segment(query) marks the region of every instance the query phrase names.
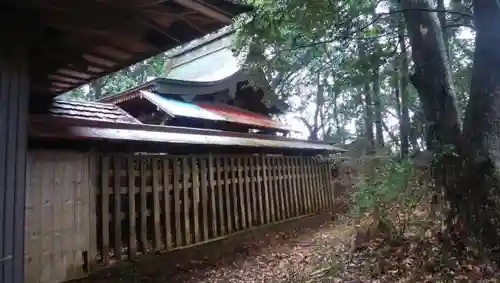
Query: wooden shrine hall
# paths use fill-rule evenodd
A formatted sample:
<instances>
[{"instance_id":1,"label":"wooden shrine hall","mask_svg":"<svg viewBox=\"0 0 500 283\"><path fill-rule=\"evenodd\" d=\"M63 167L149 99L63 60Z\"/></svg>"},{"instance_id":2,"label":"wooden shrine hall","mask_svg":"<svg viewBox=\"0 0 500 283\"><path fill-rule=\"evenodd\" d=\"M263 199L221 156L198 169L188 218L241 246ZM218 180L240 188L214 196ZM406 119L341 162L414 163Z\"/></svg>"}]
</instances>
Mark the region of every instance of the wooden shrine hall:
<instances>
[{"instance_id":1,"label":"wooden shrine hall","mask_svg":"<svg viewBox=\"0 0 500 283\"><path fill-rule=\"evenodd\" d=\"M54 97L159 53L185 44L219 30L230 23L236 15L250 11L252 7L236 4L230 0L132 0L128 1L108 0L33 0L0 4L0 27L6 43L0 46L0 247L0 283L58 283L84 277L103 268L153 252L181 249L223 238L248 229L308 215L332 208L338 193L334 165L316 156L343 151L327 143L286 138L285 134L293 129L271 118L284 109L279 101L268 102L264 84L260 90L248 91L239 83L249 79L248 74L238 71L231 73L223 71L229 64L221 64L220 80L191 73L188 61L199 63L204 54L180 64L173 63L166 78L156 80L117 96L134 103L127 105L114 98L99 102L64 101ZM173 57L180 58L193 52L185 50ZM172 91L174 86L179 86L184 93ZM191 77L168 77L182 73ZM189 115L178 109L190 109Z\"/></svg>"},{"instance_id":2,"label":"wooden shrine hall","mask_svg":"<svg viewBox=\"0 0 500 283\"><path fill-rule=\"evenodd\" d=\"M290 132L296 132L293 128L272 119L272 115L282 114L288 109L288 105L274 93L261 68L245 68L241 65L246 59L242 56L237 56L233 53L234 31L229 29L224 29L217 33L191 42L185 46L174 52L167 52L168 59L165 64L165 72L164 77L154 79L148 82L123 92L102 98L100 102L111 103L118 106L142 122L148 124L180 126L222 130L236 132L286 135Z\"/></svg>"},{"instance_id":3,"label":"wooden shrine hall","mask_svg":"<svg viewBox=\"0 0 500 283\"><path fill-rule=\"evenodd\" d=\"M0 50L0 227L0 282L11 283L25 283L24 277L26 178L28 138L28 114L30 106L44 105L55 96L161 52L213 32L230 23L237 14L249 11L250 7L236 4L228 0L175 0L169 1L147 0L110 0L106 1L88 0L67 1L61 0L20 0L16 1L5 1L0 4L0 28L3 40ZM54 279L46 282L58 282Z\"/></svg>"}]
</instances>

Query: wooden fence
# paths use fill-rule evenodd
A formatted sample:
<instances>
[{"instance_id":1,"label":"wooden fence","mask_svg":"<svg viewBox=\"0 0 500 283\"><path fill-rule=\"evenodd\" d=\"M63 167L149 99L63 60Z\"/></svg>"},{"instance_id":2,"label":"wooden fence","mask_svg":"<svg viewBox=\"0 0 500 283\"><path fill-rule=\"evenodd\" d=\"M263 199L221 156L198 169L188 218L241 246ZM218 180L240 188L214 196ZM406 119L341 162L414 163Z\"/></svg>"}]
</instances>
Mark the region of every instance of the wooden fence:
<instances>
[{"instance_id":1,"label":"wooden fence","mask_svg":"<svg viewBox=\"0 0 500 283\"><path fill-rule=\"evenodd\" d=\"M334 182L331 172L331 164L310 157L267 155L245 155L235 156L213 155L155 155L116 155L101 157L101 184L97 197L98 245L101 264L105 264L151 251L168 250L190 246L226 236L242 230L314 213L332 207L334 203Z\"/></svg>"}]
</instances>

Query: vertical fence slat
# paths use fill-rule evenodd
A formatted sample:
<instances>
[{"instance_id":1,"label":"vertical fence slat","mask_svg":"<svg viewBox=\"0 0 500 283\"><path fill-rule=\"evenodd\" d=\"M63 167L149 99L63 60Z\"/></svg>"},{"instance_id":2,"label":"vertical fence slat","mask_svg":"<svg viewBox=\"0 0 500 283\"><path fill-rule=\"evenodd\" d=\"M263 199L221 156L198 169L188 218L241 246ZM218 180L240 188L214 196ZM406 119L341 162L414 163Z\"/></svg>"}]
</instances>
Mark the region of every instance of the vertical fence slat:
<instances>
[{"instance_id":1,"label":"vertical fence slat","mask_svg":"<svg viewBox=\"0 0 500 283\"><path fill-rule=\"evenodd\" d=\"M215 170L214 169L213 155L209 154L208 161L208 174L209 178L210 198L211 215L212 233L213 237L217 237L218 235L218 231L217 217L216 196L216 192L214 174Z\"/></svg>"},{"instance_id":2,"label":"vertical fence slat","mask_svg":"<svg viewBox=\"0 0 500 283\"><path fill-rule=\"evenodd\" d=\"M263 187L262 185L263 177L260 177L264 175L263 173L261 174L263 166L262 159L257 155L253 158L254 160L256 177L257 193L258 208L259 214L260 223L261 225L265 224L265 212L263 203L264 201L264 195L262 191Z\"/></svg>"},{"instance_id":3,"label":"vertical fence slat","mask_svg":"<svg viewBox=\"0 0 500 283\"><path fill-rule=\"evenodd\" d=\"M275 156L271 156L271 166L273 178L273 185L274 199L276 218L277 221L282 220L282 211L283 207L282 207L280 202L281 200L279 183L278 178L279 180L278 170L276 162L277 162L277 157Z\"/></svg>"},{"instance_id":4,"label":"vertical fence slat","mask_svg":"<svg viewBox=\"0 0 500 283\"><path fill-rule=\"evenodd\" d=\"M192 216L193 227L194 241L196 243L201 241L200 228L200 218L199 213L201 204L203 227L203 236L206 240L207 231L208 224L206 216L207 208L207 192L206 169L206 160L202 158L198 158L194 156L191 159L191 185L192 193L191 206L193 211ZM200 197L200 188L201 190L201 200Z\"/></svg>"},{"instance_id":5,"label":"vertical fence slat","mask_svg":"<svg viewBox=\"0 0 500 283\"><path fill-rule=\"evenodd\" d=\"M309 157L306 159L307 169L307 173L308 179L307 177L309 188L310 197L311 207L312 212L316 212L317 207L316 204L316 198L314 184L313 182L312 169L311 159Z\"/></svg>"},{"instance_id":6,"label":"vertical fence slat","mask_svg":"<svg viewBox=\"0 0 500 283\"><path fill-rule=\"evenodd\" d=\"M327 170L328 170L327 175L327 186L328 184L331 200L331 206L333 207L335 204L336 199L334 198L336 197L335 186L333 177L332 172L332 167L336 165L331 163L329 160Z\"/></svg>"},{"instance_id":7,"label":"vertical fence slat","mask_svg":"<svg viewBox=\"0 0 500 283\"><path fill-rule=\"evenodd\" d=\"M327 173L328 175L327 161L322 161L321 164L321 173L322 179L321 179L324 185L325 204L325 208L329 209L332 206L331 201L329 189L328 178Z\"/></svg>"},{"instance_id":8,"label":"vertical fence slat","mask_svg":"<svg viewBox=\"0 0 500 283\"><path fill-rule=\"evenodd\" d=\"M287 219L291 217L291 207L292 205L290 201L290 192L291 188L288 183L288 180L289 176L287 172L286 164L284 156L281 156L279 162L280 166L280 170L282 177L281 179L284 198L285 210L285 218Z\"/></svg>"},{"instance_id":9,"label":"vertical fence slat","mask_svg":"<svg viewBox=\"0 0 500 283\"><path fill-rule=\"evenodd\" d=\"M258 215L263 213L262 211L257 210L257 202L256 185L257 179L256 181L255 172L255 166L254 162L255 160L253 156L250 156L248 160L249 164L249 174L250 184L252 208L253 213L252 218L252 226L258 224L257 217L258 219Z\"/></svg>"},{"instance_id":10,"label":"vertical fence slat","mask_svg":"<svg viewBox=\"0 0 500 283\"><path fill-rule=\"evenodd\" d=\"M278 170L279 180L281 195L281 202L283 209L282 214L283 212L283 219L286 219L290 217L290 205L288 202L289 198L288 195L288 191L289 187L287 185L286 180L287 182L287 177L285 165L284 160L284 156L279 156L277 159L277 164Z\"/></svg>"},{"instance_id":11,"label":"vertical fence slat","mask_svg":"<svg viewBox=\"0 0 500 283\"><path fill-rule=\"evenodd\" d=\"M140 193L140 215L141 219L140 224L140 246L142 252L146 252L149 248L147 236L147 211L148 213L147 206L147 187L146 170L147 160L145 156L140 159L140 173L141 171L140 178L141 182Z\"/></svg>"},{"instance_id":12,"label":"vertical fence slat","mask_svg":"<svg viewBox=\"0 0 500 283\"><path fill-rule=\"evenodd\" d=\"M219 229L220 227L220 235L226 235L226 228L224 211L224 207L223 202L224 198L222 182L222 172L221 168L222 166L221 161L223 160L219 157L216 157L215 161L216 171L216 179L217 193L218 215L218 219L220 224Z\"/></svg>"},{"instance_id":13,"label":"vertical fence slat","mask_svg":"<svg viewBox=\"0 0 500 283\"><path fill-rule=\"evenodd\" d=\"M318 192L318 201L320 210L324 210L324 189L323 185L324 185L321 181L320 174L320 170L319 166L320 166L319 162L317 158L315 158L313 162L314 162L315 179L316 185Z\"/></svg>"},{"instance_id":14,"label":"vertical fence slat","mask_svg":"<svg viewBox=\"0 0 500 283\"><path fill-rule=\"evenodd\" d=\"M160 210L160 174L159 161L157 157L153 157L151 161L152 178L153 200L153 213L154 247L156 251L162 248L161 243L161 233Z\"/></svg>"},{"instance_id":15,"label":"vertical fence slat","mask_svg":"<svg viewBox=\"0 0 500 283\"><path fill-rule=\"evenodd\" d=\"M313 212L317 212L318 210L318 191L314 182L314 171L313 169L314 165L310 156L307 160L309 176L309 183L311 195L311 200L313 208Z\"/></svg>"},{"instance_id":16,"label":"vertical fence slat","mask_svg":"<svg viewBox=\"0 0 500 283\"><path fill-rule=\"evenodd\" d=\"M206 159L204 158L200 158L201 178L201 196L202 210L203 232L203 236L204 240L208 240L209 236L208 225L208 194L207 189L208 191L207 180L207 170ZM195 218L199 217L195 214Z\"/></svg>"},{"instance_id":17,"label":"vertical fence slat","mask_svg":"<svg viewBox=\"0 0 500 283\"><path fill-rule=\"evenodd\" d=\"M241 229L245 229L247 227L246 222L246 212L245 208L244 191L244 184L242 158L238 157L236 159L237 167L237 171L238 191L239 205L241 216L241 220L240 224Z\"/></svg>"},{"instance_id":18,"label":"vertical fence slat","mask_svg":"<svg viewBox=\"0 0 500 283\"><path fill-rule=\"evenodd\" d=\"M296 158L294 157L290 157L289 164L290 162L290 169L292 177L292 186L294 195L295 209L295 216L297 216L301 215L301 200L299 186L297 180L296 161L295 163Z\"/></svg>"},{"instance_id":19,"label":"vertical fence slat","mask_svg":"<svg viewBox=\"0 0 500 283\"><path fill-rule=\"evenodd\" d=\"M316 212L317 211L316 194L316 190L314 182L312 166L312 161L310 157L308 157L306 163L307 161L308 178L309 188L311 199L312 208L312 212Z\"/></svg>"},{"instance_id":20,"label":"vertical fence slat","mask_svg":"<svg viewBox=\"0 0 500 283\"><path fill-rule=\"evenodd\" d=\"M267 224L272 222L274 217L270 214L274 214L273 209L271 205L272 203L270 189L270 178L269 173L268 160L267 156L263 155L262 156L262 172L263 176L264 192L264 199L266 215L266 222Z\"/></svg>"},{"instance_id":21,"label":"vertical fence slat","mask_svg":"<svg viewBox=\"0 0 500 283\"><path fill-rule=\"evenodd\" d=\"M230 163L230 158L226 157L225 159L224 157L224 176L225 198L225 204L227 221L228 233L232 233L233 231L232 219L231 200L230 180L230 176L229 172L232 165L231 161Z\"/></svg>"},{"instance_id":22,"label":"vertical fence slat","mask_svg":"<svg viewBox=\"0 0 500 283\"><path fill-rule=\"evenodd\" d=\"M114 211L112 219L113 219L114 233L114 254L116 259L119 260L121 259L121 251L122 247L121 238L121 202L120 181L121 171L120 160L118 156L114 156L113 161L113 180L114 190L113 194L114 198Z\"/></svg>"},{"instance_id":23,"label":"vertical fence slat","mask_svg":"<svg viewBox=\"0 0 500 283\"><path fill-rule=\"evenodd\" d=\"M191 244L190 218L190 209L191 203L189 196L189 179L191 174L190 169L187 158L182 158L183 178L183 194L184 216L184 234L185 244L187 245Z\"/></svg>"},{"instance_id":24,"label":"vertical fence slat","mask_svg":"<svg viewBox=\"0 0 500 283\"><path fill-rule=\"evenodd\" d=\"M180 180L181 170L179 162L180 162L180 159L174 157L172 167L173 165L173 180L174 200L175 222L176 244L177 247L181 246L183 242L182 241L182 234L181 213L181 198L180 193L181 189L180 184Z\"/></svg>"},{"instance_id":25,"label":"vertical fence slat","mask_svg":"<svg viewBox=\"0 0 500 283\"><path fill-rule=\"evenodd\" d=\"M104 156L101 161L102 166L101 171L101 226L101 251L100 251L102 262L103 264L107 265L109 261L109 224L109 178L110 164L109 157Z\"/></svg>"},{"instance_id":26,"label":"vertical fence slat","mask_svg":"<svg viewBox=\"0 0 500 283\"><path fill-rule=\"evenodd\" d=\"M230 169L232 173L231 175L232 193L232 202L233 212L234 228L236 231L240 229L239 215L238 206L238 197L237 193L238 187L237 181L238 177L238 170L236 160L235 158L231 158L231 165Z\"/></svg>"},{"instance_id":27,"label":"vertical fence slat","mask_svg":"<svg viewBox=\"0 0 500 283\"><path fill-rule=\"evenodd\" d=\"M321 210L325 210L326 206L325 199L325 184L322 180L321 165L320 161L317 159L315 159L315 165L316 179L317 185L319 192L319 199Z\"/></svg>"},{"instance_id":28,"label":"vertical fence slat","mask_svg":"<svg viewBox=\"0 0 500 283\"><path fill-rule=\"evenodd\" d=\"M135 173L135 160L131 155L127 160L127 167L128 189L128 220L129 224L128 239L128 253L129 259L133 259L137 252L136 218L136 203L135 198L136 194Z\"/></svg>"},{"instance_id":29,"label":"vertical fence slat","mask_svg":"<svg viewBox=\"0 0 500 283\"><path fill-rule=\"evenodd\" d=\"M292 158L288 157L286 157L285 161L287 173L288 175L288 185L290 193L290 197L291 215L293 217L298 216L298 207L297 198L294 181L294 177L292 165Z\"/></svg>"},{"instance_id":30,"label":"vertical fence slat","mask_svg":"<svg viewBox=\"0 0 500 283\"><path fill-rule=\"evenodd\" d=\"M305 212L306 214L311 212L311 204L309 200L309 187L307 183L307 178L306 161L305 159L302 155L300 158L300 170L303 190L304 194Z\"/></svg>"},{"instance_id":31,"label":"vertical fence slat","mask_svg":"<svg viewBox=\"0 0 500 283\"><path fill-rule=\"evenodd\" d=\"M163 182L164 204L164 213L165 219L164 228L165 242L164 244L166 249L172 249L171 216L172 211L171 210L171 196L170 198L171 184L170 182L171 178L171 164L170 159L165 158L163 161Z\"/></svg>"},{"instance_id":32,"label":"vertical fence slat","mask_svg":"<svg viewBox=\"0 0 500 283\"><path fill-rule=\"evenodd\" d=\"M244 183L245 197L246 212L247 218L247 227L253 227L252 208L251 192L250 185L250 174L249 161L249 157L245 156L242 160L243 160Z\"/></svg>"}]
</instances>

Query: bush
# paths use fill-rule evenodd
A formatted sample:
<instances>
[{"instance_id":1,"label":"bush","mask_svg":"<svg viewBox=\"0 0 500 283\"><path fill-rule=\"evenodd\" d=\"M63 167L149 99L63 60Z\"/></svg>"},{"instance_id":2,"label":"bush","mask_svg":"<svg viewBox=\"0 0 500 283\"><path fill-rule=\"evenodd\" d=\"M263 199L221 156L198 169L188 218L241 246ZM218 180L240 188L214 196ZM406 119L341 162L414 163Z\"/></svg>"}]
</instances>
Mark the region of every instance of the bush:
<instances>
[{"instance_id":1,"label":"bush","mask_svg":"<svg viewBox=\"0 0 500 283\"><path fill-rule=\"evenodd\" d=\"M376 221L397 228L397 234L404 233L408 225L408 221L421 201L426 194L426 190L420 188L418 184L417 172L411 160L387 160L381 165L375 168L369 173L363 175L352 195L351 215L358 217L367 214L371 214Z\"/></svg>"}]
</instances>

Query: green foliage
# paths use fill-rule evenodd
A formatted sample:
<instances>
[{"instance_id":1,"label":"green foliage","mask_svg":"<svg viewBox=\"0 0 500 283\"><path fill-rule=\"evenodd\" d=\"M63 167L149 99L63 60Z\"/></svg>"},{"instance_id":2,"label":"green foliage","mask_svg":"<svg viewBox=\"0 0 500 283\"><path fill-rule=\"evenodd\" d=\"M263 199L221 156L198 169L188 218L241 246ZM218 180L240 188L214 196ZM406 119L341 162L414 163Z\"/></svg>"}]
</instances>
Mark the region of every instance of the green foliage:
<instances>
[{"instance_id":1,"label":"green foliage","mask_svg":"<svg viewBox=\"0 0 500 283\"><path fill-rule=\"evenodd\" d=\"M398 161L388 160L386 164L375 169L375 171L368 174L364 177L358 185L357 189L352 195L352 213L357 216L370 212L375 212L379 214L384 214L389 206L395 206L399 205L410 206L414 205L415 189L412 183L414 181L415 173L414 166L411 160L404 160Z\"/></svg>"}]
</instances>

